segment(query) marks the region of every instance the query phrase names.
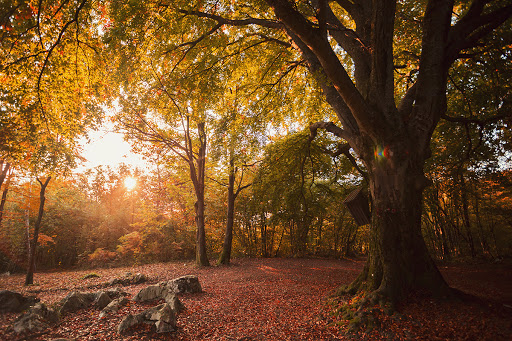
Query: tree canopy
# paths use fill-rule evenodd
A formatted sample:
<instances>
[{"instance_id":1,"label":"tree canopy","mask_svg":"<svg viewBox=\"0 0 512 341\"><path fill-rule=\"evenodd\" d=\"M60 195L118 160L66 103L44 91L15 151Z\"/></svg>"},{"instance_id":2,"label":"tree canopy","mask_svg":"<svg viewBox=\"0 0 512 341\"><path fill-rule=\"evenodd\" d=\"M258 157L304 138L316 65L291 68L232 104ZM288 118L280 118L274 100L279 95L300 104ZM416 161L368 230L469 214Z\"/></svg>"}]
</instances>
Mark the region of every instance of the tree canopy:
<instances>
[{"instance_id":1,"label":"tree canopy","mask_svg":"<svg viewBox=\"0 0 512 341\"><path fill-rule=\"evenodd\" d=\"M397 1L344 0L186 1L159 1L82 0L78 1L18 1L0 5L0 79L0 161L37 176L65 173L80 156L76 139L95 127L108 110L135 150L156 161L138 202L131 191L131 214L127 210L114 220L94 218L99 226L120 226L103 241L80 245L82 251L94 259L145 258L161 236L184 254L190 254L190 231L196 230L196 261L207 266L209 253L230 254L231 243L238 254L263 255L323 253L337 256L357 251L368 253L368 263L359 278L342 292L367 291L370 298L362 303L396 303L412 291L421 290L436 296L454 295L432 260L468 252L473 258L479 252L498 257L505 252L495 233L505 235L503 218L509 210L507 198L494 203L473 184L501 190L510 176L506 162L510 160L512 5L504 0L443 1L439 0ZM359 185L369 197L371 228L355 226L340 203ZM97 208L127 198L106 190L106 175L98 168L82 202ZM483 222L493 209L501 212L494 220ZM2 168L2 183L7 177L7 169ZM22 209L14 203L9 212ZM130 173L119 169L119 178ZM181 231L185 237L168 236ZM119 179L110 184L119 189ZM98 237L106 231L98 226Z\"/></svg>"}]
</instances>

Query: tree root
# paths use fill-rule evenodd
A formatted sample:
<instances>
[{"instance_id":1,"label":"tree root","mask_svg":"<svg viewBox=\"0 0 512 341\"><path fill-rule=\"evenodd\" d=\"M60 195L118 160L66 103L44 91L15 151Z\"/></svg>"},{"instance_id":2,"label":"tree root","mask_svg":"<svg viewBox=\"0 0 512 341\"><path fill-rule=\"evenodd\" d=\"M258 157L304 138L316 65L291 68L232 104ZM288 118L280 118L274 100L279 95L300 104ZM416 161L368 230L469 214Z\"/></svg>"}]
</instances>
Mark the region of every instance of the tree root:
<instances>
[{"instance_id":1,"label":"tree root","mask_svg":"<svg viewBox=\"0 0 512 341\"><path fill-rule=\"evenodd\" d=\"M377 290L369 293L360 293L354 297L350 293L350 287L345 287L338 290L335 301L338 305L334 312L334 315L348 322L348 334L364 330L368 331L380 325L379 316L384 315L392 315L396 313L396 307L388 297ZM340 295L340 293L345 293Z\"/></svg>"},{"instance_id":2,"label":"tree root","mask_svg":"<svg viewBox=\"0 0 512 341\"><path fill-rule=\"evenodd\" d=\"M407 298L397 301L393 294L381 288L373 291L363 290L359 289L363 283L359 283L353 282L352 284L340 287L331 297L334 308L333 315L338 318L347 322L347 333L353 335L363 331L368 332L375 328L379 328L381 324L381 320L386 316L392 316L392 318L402 320L405 318L399 311L399 304L407 301ZM450 300L473 301L476 299L474 296L464 293L456 289L450 288L450 294L437 297L435 297L425 292L418 291L409 293L412 295L416 295L442 300Z\"/></svg>"}]
</instances>

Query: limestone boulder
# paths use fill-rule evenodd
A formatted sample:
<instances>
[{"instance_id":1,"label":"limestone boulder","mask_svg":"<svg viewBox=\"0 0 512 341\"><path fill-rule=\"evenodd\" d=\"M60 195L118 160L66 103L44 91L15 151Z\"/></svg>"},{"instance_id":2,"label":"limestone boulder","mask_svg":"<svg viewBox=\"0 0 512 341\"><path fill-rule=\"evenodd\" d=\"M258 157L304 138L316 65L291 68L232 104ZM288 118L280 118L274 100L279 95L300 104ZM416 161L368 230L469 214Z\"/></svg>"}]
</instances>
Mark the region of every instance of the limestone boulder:
<instances>
[{"instance_id":1,"label":"limestone boulder","mask_svg":"<svg viewBox=\"0 0 512 341\"><path fill-rule=\"evenodd\" d=\"M130 301L125 297L121 297L111 301L107 306L103 308L103 309L100 313L99 317L102 318L110 314L115 313L123 306L127 304Z\"/></svg>"},{"instance_id":2,"label":"limestone boulder","mask_svg":"<svg viewBox=\"0 0 512 341\"><path fill-rule=\"evenodd\" d=\"M13 326L13 330L17 333L37 332L43 330L47 328L52 324L58 323L59 319L58 314L53 310L47 307L42 303L37 303L26 312L16 319Z\"/></svg>"},{"instance_id":3,"label":"limestone boulder","mask_svg":"<svg viewBox=\"0 0 512 341\"><path fill-rule=\"evenodd\" d=\"M129 272L125 274L124 275L124 276L120 278L115 278L111 280L111 281L107 283L107 286L121 285L123 286L139 284L146 282L149 279L143 274L139 273L135 274L135 275Z\"/></svg>"},{"instance_id":4,"label":"limestone boulder","mask_svg":"<svg viewBox=\"0 0 512 341\"><path fill-rule=\"evenodd\" d=\"M6 290L0 290L0 313L15 312L17 313L25 310L39 301L36 297L30 296L26 297L21 294L17 292Z\"/></svg>"},{"instance_id":5,"label":"limestone boulder","mask_svg":"<svg viewBox=\"0 0 512 341\"><path fill-rule=\"evenodd\" d=\"M179 294L184 293L196 293L203 292L197 276L193 275L187 275L172 280L167 283L167 288L168 286L169 291Z\"/></svg>"},{"instance_id":6,"label":"limestone boulder","mask_svg":"<svg viewBox=\"0 0 512 341\"><path fill-rule=\"evenodd\" d=\"M112 299L106 292L102 291L98 293L93 303L93 304L96 308L101 310L105 308L112 300Z\"/></svg>"},{"instance_id":7,"label":"limestone boulder","mask_svg":"<svg viewBox=\"0 0 512 341\"><path fill-rule=\"evenodd\" d=\"M125 332L130 328L141 323L153 325L157 333L161 333L172 332L176 330L176 313L169 304L165 303L146 310L136 315L127 315L122 321L118 327L118 332L121 334Z\"/></svg>"},{"instance_id":8,"label":"limestone boulder","mask_svg":"<svg viewBox=\"0 0 512 341\"><path fill-rule=\"evenodd\" d=\"M86 293L75 291L71 292L64 298L59 302L58 306L60 306L60 313L63 314L69 312L73 312L82 309L86 308L92 305L99 309L103 309L114 299L127 295L127 293L119 289L115 289L111 290L103 290L96 292L90 293Z\"/></svg>"},{"instance_id":9,"label":"limestone boulder","mask_svg":"<svg viewBox=\"0 0 512 341\"><path fill-rule=\"evenodd\" d=\"M151 301L155 300L162 299L167 295L169 291L167 286L167 282L161 282L155 285L151 285L142 289L134 296L133 300L135 301L142 302Z\"/></svg>"},{"instance_id":10,"label":"limestone boulder","mask_svg":"<svg viewBox=\"0 0 512 341\"><path fill-rule=\"evenodd\" d=\"M95 294L91 293L84 293L77 291L72 291L65 297L59 302L60 309L60 313L63 314L69 312L73 312L82 309L87 308L95 299Z\"/></svg>"},{"instance_id":11,"label":"limestone boulder","mask_svg":"<svg viewBox=\"0 0 512 341\"><path fill-rule=\"evenodd\" d=\"M166 280L155 285L151 285L140 290L133 298L134 301L143 302L164 299L169 296L169 300L173 299L171 294L194 293L203 292L197 276L191 275L183 276L166 282Z\"/></svg>"}]
</instances>

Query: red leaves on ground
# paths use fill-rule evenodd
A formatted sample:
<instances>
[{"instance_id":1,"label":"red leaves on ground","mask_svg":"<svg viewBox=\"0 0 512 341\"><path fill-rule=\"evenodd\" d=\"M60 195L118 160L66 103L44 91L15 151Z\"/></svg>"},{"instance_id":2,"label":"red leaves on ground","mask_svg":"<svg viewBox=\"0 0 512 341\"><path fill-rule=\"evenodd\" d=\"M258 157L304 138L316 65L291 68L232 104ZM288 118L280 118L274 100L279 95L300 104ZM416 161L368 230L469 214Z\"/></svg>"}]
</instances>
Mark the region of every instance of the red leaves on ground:
<instances>
[{"instance_id":1,"label":"red leaves on ground","mask_svg":"<svg viewBox=\"0 0 512 341\"><path fill-rule=\"evenodd\" d=\"M363 262L313 259L245 259L235 261L234 265L226 267L197 268L191 264L173 263L147 265L134 268L104 269L94 270L101 277L82 280L87 271L50 273L39 273L35 275L36 286L23 287L23 275L0 277L0 287L25 293L36 292L42 302L51 303L58 301L71 290L102 283L122 275L127 271L143 273L151 278L151 283L167 280L186 274L198 275L204 291L200 294L188 294L180 297L187 310L178 315L178 331L172 334L158 335L145 326L134 328L126 335L117 335L117 327L124 315L139 312L154 304L131 303L116 314L100 319L98 311L92 308L65 315L60 324L39 334L27 336L34 341L62 337L74 338L78 340L331 340L349 339L344 335L347 323L331 316L332 305L327 304L329 294L339 286L350 283L362 268ZM377 312L379 323L373 331L356 334L355 339L378 340L512 340L512 310L502 304L509 304L512 297L510 267L502 266L460 267L452 266L441 269L451 285L466 292L477 295L484 299L493 298L495 302L470 302L452 301L440 302L418 297L411 297L397 314L390 316ZM3 314L0 324L0 340L15 340L21 338L8 329L17 315ZM149 283L122 288L133 295Z\"/></svg>"}]
</instances>

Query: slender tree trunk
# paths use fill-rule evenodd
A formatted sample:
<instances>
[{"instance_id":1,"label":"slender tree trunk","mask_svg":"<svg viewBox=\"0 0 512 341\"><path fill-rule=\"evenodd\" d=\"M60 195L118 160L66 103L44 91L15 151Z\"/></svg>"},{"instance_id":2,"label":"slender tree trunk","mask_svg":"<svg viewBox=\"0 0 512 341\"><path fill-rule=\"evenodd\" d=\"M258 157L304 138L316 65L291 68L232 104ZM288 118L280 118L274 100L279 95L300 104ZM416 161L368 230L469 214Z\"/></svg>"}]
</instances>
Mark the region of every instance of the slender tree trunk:
<instances>
[{"instance_id":1,"label":"slender tree trunk","mask_svg":"<svg viewBox=\"0 0 512 341\"><path fill-rule=\"evenodd\" d=\"M0 227L2 226L3 214L4 209L7 198L8 193L9 191L9 187L12 173L9 176L2 192L2 196L0 200Z\"/></svg>"},{"instance_id":2,"label":"slender tree trunk","mask_svg":"<svg viewBox=\"0 0 512 341\"><path fill-rule=\"evenodd\" d=\"M271 230L270 228L270 241L267 248L267 257L271 257L272 256L274 252L274 247L276 231L274 226ZM271 226L266 225L266 230L268 234L269 228Z\"/></svg>"},{"instance_id":3,"label":"slender tree trunk","mask_svg":"<svg viewBox=\"0 0 512 341\"><path fill-rule=\"evenodd\" d=\"M10 174L7 180L6 185L3 190L2 193L2 197L0 203L0 226L2 225L3 211L5 203L7 196L10 179ZM10 163L6 162L4 166L4 161L3 161L4 160L0 161L0 188L1 188L8 173L10 168Z\"/></svg>"},{"instance_id":4,"label":"slender tree trunk","mask_svg":"<svg viewBox=\"0 0 512 341\"><path fill-rule=\"evenodd\" d=\"M10 168L10 163L0 160L0 187L1 187L5 179Z\"/></svg>"},{"instance_id":5,"label":"slender tree trunk","mask_svg":"<svg viewBox=\"0 0 512 341\"><path fill-rule=\"evenodd\" d=\"M477 225L479 230L480 242L482 249L483 252L485 256L492 256L488 241L486 235L484 231L480 213L480 202L478 193L475 193L475 205L474 203Z\"/></svg>"},{"instance_id":6,"label":"slender tree trunk","mask_svg":"<svg viewBox=\"0 0 512 341\"><path fill-rule=\"evenodd\" d=\"M264 212L262 212L261 215L261 228L260 226L261 232L261 251L262 257L268 257L267 238L267 220Z\"/></svg>"},{"instance_id":7,"label":"slender tree trunk","mask_svg":"<svg viewBox=\"0 0 512 341\"><path fill-rule=\"evenodd\" d=\"M461 189L460 187L463 213L463 221L465 229L466 229L467 241L470 249L471 257L474 258L476 257L476 252L475 248L473 235L471 229L471 223L469 215L469 211L467 194L467 190L464 176L461 171L460 176L460 181Z\"/></svg>"},{"instance_id":8,"label":"slender tree trunk","mask_svg":"<svg viewBox=\"0 0 512 341\"><path fill-rule=\"evenodd\" d=\"M196 263L200 266L210 266L207 255L206 246L205 221L205 201L204 197L205 193L205 173L206 151L206 141L205 126L202 122L198 124L198 132L200 143L197 159L196 161L197 171L193 162L193 158L190 158L190 165L192 180L194 184L197 200L195 206L196 217L195 218L197 230L196 241ZM192 144L189 142L190 148L192 148Z\"/></svg>"},{"instance_id":9,"label":"slender tree trunk","mask_svg":"<svg viewBox=\"0 0 512 341\"><path fill-rule=\"evenodd\" d=\"M35 225L34 230L34 234L33 239L30 250L29 265L25 281L25 285L33 284L33 274L35 267L35 257L37 246L38 236L44 211L45 197L45 191L48 184L51 179L49 175L44 183L37 179L41 187L40 192L40 199L38 216Z\"/></svg>"},{"instance_id":10,"label":"slender tree trunk","mask_svg":"<svg viewBox=\"0 0 512 341\"><path fill-rule=\"evenodd\" d=\"M3 214L3 212L5 204L7 198L8 190L8 186L6 186L2 192L2 195L0 201L0 227L2 226Z\"/></svg>"},{"instance_id":11,"label":"slender tree trunk","mask_svg":"<svg viewBox=\"0 0 512 341\"><path fill-rule=\"evenodd\" d=\"M26 233L27 251L27 259L30 259L31 250L30 233L30 213L29 209L26 209L25 212L25 229Z\"/></svg>"},{"instance_id":12,"label":"slender tree trunk","mask_svg":"<svg viewBox=\"0 0 512 341\"><path fill-rule=\"evenodd\" d=\"M232 157L230 160L228 182L228 189L227 212L227 217L225 235L223 244L223 248L218 261L218 264L222 264L226 265L230 263L231 258L232 244L233 235L234 217L234 209L236 197L234 190L235 178L234 161Z\"/></svg>"}]
</instances>

